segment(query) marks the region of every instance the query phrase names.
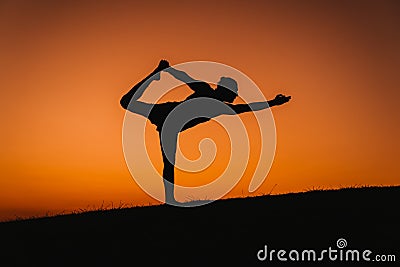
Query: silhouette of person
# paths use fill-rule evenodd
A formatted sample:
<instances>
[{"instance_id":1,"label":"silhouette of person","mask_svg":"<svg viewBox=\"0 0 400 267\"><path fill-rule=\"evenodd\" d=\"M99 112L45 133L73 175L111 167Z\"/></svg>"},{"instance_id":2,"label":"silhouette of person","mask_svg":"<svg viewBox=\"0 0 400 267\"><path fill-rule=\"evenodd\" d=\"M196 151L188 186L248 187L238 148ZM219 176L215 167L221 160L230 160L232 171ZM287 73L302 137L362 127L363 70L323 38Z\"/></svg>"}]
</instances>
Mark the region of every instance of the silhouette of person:
<instances>
[{"instance_id":1,"label":"silhouette of person","mask_svg":"<svg viewBox=\"0 0 400 267\"><path fill-rule=\"evenodd\" d=\"M289 101L292 97L279 94L272 100L261 102L255 102L247 104L231 104L238 95L238 88L237 83L234 79L227 77L221 77L215 90L208 83L194 79L184 72L169 66L168 60L161 60L155 70L137 84L126 94L121 98L120 103L123 108L132 112L143 116L148 119L155 125L159 135L164 167L163 168L163 177L165 193L165 202L169 204L177 203L174 196L174 176L175 158L178 134L201 123L207 122L212 118L222 115L235 115L246 112L252 111L256 111L283 104ZM194 92L183 101L179 102L169 102L154 104L142 102L138 100L152 81L160 80L160 71L167 72L177 79L188 85Z\"/></svg>"}]
</instances>

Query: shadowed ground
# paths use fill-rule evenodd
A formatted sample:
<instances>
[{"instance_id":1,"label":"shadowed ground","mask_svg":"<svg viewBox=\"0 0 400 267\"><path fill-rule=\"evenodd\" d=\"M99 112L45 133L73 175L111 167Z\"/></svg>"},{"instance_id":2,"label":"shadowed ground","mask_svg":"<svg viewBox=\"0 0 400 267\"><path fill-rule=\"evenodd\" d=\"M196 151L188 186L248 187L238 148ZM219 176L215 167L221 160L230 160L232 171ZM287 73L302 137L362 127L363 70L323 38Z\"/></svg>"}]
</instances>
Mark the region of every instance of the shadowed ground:
<instances>
[{"instance_id":1,"label":"shadowed ground","mask_svg":"<svg viewBox=\"0 0 400 267\"><path fill-rule=\"evenodd\" d=\"M205 206L193 208L180 208L162 205L156 206L93 212L75 215L68 215L39 219L0 223L1 249L1 266L151 266L166 265L171 266L175 263L180 266L215 266L219 264L223 266L285 266L275 258L274 262L258 262L256 253L266 245L271 249L299 250L306 249L322 250L331 247L337 250L336 241L340 238L347 239L347 249L370 250L375 254L394 254L398 265L400 258L399 250L400 244L400 219L398 208L400 197L400 186L395 187L376 187L343 189L238 199L221 200Z\"/></svg>"}]
</instances>

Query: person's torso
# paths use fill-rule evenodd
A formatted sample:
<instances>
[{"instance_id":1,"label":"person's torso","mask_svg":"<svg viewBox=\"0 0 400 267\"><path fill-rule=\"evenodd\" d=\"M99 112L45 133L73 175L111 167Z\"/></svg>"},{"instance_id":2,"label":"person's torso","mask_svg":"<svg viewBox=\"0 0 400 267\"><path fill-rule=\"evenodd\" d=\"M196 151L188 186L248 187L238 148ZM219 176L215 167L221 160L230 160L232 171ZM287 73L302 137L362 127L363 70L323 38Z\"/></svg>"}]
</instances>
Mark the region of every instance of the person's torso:
<instances>
[{"instance_id":1,"label":"person's torso","mask_svg":"<svg viewBox=\"0 0 400 267\"><path fill-rule=\"evenodd\" d=\"M163 127L165 121L170 114L176 107L185 102L194 99L202 97L213 98L214 90L210 87L208 88L204 88L204 90L199 90L193 93L187 97L184 101L178 102L168 102L157 104L155 104L149 115L150 121L157 126L157 131L161 131ZM199 124L206 122L211 119L207 117L196 117L184 123L180 128L179 133L193 127ZM208 107L203 107L206 108ZM173 119L175 118L170 118Z\"/></svg>"}]
</instances>

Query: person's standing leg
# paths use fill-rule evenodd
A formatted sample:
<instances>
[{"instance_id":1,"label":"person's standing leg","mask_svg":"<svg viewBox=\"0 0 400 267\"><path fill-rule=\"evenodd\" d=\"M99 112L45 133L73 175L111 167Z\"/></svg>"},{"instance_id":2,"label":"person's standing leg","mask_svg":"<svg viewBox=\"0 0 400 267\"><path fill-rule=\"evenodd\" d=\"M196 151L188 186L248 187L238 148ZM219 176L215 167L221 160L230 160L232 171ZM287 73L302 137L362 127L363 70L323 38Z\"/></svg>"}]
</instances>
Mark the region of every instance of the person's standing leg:
<instances>
[{"instance_id":1,"label":"person's standing leg","mask_svg":"<svg viewBox=\"0 0 400 267\"><path fill-rule=\"evenodd\" d=\"M162 136L160 132L160 142L162 153L164 167L163 168L163 178L165 194L165 203L170 204L177 203L174 196L174 175L175 161L176 149L178 133L171 134L167 134Z\"/></svg>"}]
</instances>

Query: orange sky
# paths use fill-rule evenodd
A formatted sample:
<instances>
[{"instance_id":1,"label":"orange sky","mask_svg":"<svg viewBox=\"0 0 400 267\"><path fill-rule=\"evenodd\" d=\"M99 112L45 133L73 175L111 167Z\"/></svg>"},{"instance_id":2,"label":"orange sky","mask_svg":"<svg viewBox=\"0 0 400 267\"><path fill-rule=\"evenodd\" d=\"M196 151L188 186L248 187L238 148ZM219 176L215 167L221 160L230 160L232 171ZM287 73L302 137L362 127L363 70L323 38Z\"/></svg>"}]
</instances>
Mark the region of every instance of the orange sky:
<instances>
[{"instance_id":1,"label":"orange sky","mask_svg":"<svg viewBox=\"0 0 400 267\"><path fill-rule=\"evenodd\" d=\"M399 1L293 1L152 1L138 4L133 1L1 1L0 6L1 113L3 126L1 133L0 219L72 210L112 203L150 204L156 202L140 190L131 178L123 157L121 137L124 112L119 105L119 99L131 86L150 72L162 57L174 64L198 60L221 62L242 71L252 79L269 99L280 93L293 95L293 102L272 109L277 127L277 147L275 160L267 179L256 194L268 193L276 183L273 193L299 191L315 187L325 188L355 185L394 185L400 182L398 167L400 148L399 144L400 50ZM246 193L249 181L244 178L228 196L238 196ZM243 120L251 121L250 114L241 116Z\"/></svg>"}]
</instances>

